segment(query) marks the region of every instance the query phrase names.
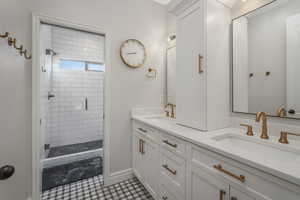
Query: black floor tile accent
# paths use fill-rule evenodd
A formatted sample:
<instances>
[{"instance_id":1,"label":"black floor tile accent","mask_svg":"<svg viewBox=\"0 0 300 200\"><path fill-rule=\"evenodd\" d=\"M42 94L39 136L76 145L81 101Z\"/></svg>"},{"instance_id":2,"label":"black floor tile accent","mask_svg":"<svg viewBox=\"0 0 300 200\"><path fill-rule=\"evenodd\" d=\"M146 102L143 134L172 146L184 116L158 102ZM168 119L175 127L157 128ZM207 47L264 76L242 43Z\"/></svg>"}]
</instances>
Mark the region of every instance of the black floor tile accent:
<instances>
[{"instance_id":1,"label":"black floor tile accent","mask_svg":"<svg viewBox=\"0 0 300 200\"><path fill-rule=\"evenodd\" d=\"M61 146L50 148L49 155L48 153L48 158L51 158L65 155L77 153L86 151L98 149L103 147L103 140L98 140L94 141L83 143L74 144Z\"/></svg>"},{"instance_id":2,"label":"black floor tile accent","mask_svg":"<svg viewBox=\"0 0 300 200\"><path fill-rule=\"evenodd\" d=\"M43 169L42 185L42 189L43 191L48 190L55 187L68 184L84 179L90 178L96 176L101 175L103 171L103 166L102 157L97 157L89 159L88 159L75 162L63 165Z\"/></svg>"},{"instance_id":3,"label":"black floor tile accent","mask_svg":"<svg viewBox=\"0 0 300 200\"><path fill-rule=\"evenodd\" d=\"M103 176L96 176L91 178L83 180L70 184L57 187L47 191L43 192L42 196L42 200L154 200L152 196L148 192L138 180L137 178L130 179L116 184L114 185L105 187L103 184Z\"/></svg>"}]
</instances>

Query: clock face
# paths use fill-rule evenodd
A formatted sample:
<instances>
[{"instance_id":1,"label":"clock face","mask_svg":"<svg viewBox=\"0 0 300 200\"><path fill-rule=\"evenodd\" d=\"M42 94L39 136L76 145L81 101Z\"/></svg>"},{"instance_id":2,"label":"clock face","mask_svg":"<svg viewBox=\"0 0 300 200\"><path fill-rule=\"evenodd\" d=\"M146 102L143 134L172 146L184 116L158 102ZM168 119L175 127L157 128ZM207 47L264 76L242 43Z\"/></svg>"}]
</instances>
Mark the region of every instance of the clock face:
<instances>
[{"instance_id":1,"label":"clock face","mask_svg":"<svg viewBox=\"0 0 300 200\"><path fill-rule=\"evenodd\" d=\"M126 40L122 45L120 49L120 54L122 59L124 63L130 67L136 68L139 67L143 66L146 60L146 51L144 46L140 41L133 39L128 39L130 40Z\"/></svg>"}]
</instances>

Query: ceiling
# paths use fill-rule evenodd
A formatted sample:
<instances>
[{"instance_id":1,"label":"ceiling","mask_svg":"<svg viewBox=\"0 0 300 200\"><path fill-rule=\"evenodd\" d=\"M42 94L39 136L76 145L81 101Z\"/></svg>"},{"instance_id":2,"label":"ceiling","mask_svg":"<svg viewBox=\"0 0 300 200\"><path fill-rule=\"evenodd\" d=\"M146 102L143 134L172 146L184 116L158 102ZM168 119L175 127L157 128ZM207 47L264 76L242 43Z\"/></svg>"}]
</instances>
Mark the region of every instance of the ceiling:
<instances>
[{"instance_id":1,"label":"ceiling","mask_svg":"<svg viewBox=\"0 0 300 200\"><path fill-rule=\"evenodd\" d=\"M238 0L218 0L227 6L231 8L233 7L235 3L237 3Z\"/></svg>"},{"instance_id":2,"label":"ceiling","mask_svg":"<svg viewBox=\"0 0 300 200\"><path fill-rule=\"evenodd\" d=\"M233 5L239 0L217 0L219 1L226 5L227 6L231 8L233 7ZM163 5L166 5L172 1L173 0L153 0Z\"/></svg>"},{"instance_id":3,"label":"ceiling","mask_svg":"<svg viewBox=\"0 0 300 200\"><path fill-rule=\"evenodd\" d=\"M172 0L153 0L161 4L166 5Z\"/></svg>"}]
</instances>

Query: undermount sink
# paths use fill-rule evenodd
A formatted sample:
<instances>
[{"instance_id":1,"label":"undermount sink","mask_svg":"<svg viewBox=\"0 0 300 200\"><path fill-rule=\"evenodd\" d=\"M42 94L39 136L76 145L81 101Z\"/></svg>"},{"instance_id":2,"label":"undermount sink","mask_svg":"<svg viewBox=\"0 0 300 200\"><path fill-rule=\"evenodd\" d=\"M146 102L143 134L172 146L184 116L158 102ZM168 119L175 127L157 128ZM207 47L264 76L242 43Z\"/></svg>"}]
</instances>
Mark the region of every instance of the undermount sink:
<instances>
[{"instance_id":1,"label":"undermount sink","mask_svg":"<svg viewBox=\"0 0 300 200\"><path fill-rule=\"evenodd\" d=\"M228 133L229 134L225 134L213 137L210 139L214 140L219 147L227 151L237 154L245 156L249 159L262 161L266 163L273 164L294 163L300 164L300 150L289 146L273 142L269 140L264 140L257 137L245 136L236 134L232 134Z\"/></svg>"},{"instance_id":2,"label":"undermount sink","mask_svg":"<svg viewBox=\"0 0 300 200\"><path fill-rule=\"evenodd\" d=\"M147 119L157 121L171 123L175 123L175 119L169 117L161 116L152 116L150 117L145 118Z\"/></svg>"}]
</instances>

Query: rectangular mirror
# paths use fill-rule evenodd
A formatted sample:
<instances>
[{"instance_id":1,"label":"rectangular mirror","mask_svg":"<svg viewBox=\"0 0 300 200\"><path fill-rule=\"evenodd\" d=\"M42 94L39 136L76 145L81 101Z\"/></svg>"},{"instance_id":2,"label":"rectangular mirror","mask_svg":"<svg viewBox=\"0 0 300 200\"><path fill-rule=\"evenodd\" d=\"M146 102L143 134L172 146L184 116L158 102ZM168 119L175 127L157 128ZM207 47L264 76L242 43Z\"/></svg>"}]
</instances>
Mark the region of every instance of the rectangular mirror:
<instances>
[{"instance_id":1,"label":"rectangular mirror","mask_svg":"<svg viewBox=\"0 0 300 200\"><path fill-rule=\"evenodd\" d=\"M166 72L167 76L166 75L167 83L167 92L166 90L167 95L167 99L166 103L170 103L176 105L176 36L175 34L168 37L167 59L167 68Z\"/></svg>"},{"instance_id":2,"label":"rectangular mirror","mask_svg":"<svg viewBox=\"0 0 300 200\"><path fill-rule=\"evenodd\" d=\"M262 111L266 112L271 116L277 116L300 119L300 0L277 0L235 19L232 22L232 94L233 98L232 106L233 112L253 114ZM282 112L278 112L280 108Z\"/></svg>"}]
</instances>

